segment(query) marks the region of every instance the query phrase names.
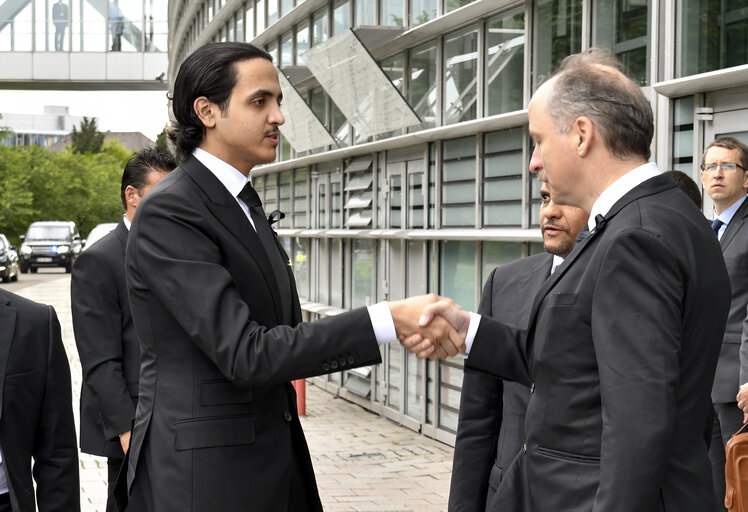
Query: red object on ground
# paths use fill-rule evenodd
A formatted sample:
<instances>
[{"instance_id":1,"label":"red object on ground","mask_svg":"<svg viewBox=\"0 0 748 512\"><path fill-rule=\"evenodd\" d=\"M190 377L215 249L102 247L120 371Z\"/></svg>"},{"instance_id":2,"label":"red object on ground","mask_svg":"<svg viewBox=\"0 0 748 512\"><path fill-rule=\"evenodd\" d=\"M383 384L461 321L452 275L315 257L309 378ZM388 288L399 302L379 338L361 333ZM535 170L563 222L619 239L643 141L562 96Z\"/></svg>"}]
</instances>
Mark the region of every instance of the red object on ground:
<instances>
[{"instance_id":1,"label":"red object on ground","mask_svg":"<svg viewBox=\"0 0 748 512\"><path fill-rule=\"evenodd\" d=\"M298 415L302 416L306 414L306 383L304 379L301 379L292 381L292 384L295 389L297 398L297 405Z\"/></svg>"}]
</instances>

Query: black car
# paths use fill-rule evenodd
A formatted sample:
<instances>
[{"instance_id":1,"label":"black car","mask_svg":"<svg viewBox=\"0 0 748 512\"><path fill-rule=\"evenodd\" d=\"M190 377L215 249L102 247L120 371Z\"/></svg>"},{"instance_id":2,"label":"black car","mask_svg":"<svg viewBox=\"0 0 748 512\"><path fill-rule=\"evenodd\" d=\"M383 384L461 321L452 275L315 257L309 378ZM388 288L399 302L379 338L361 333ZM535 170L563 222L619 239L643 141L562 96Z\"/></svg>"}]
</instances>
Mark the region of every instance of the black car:
<instances>
[{"instance_id":1,"label":"black car","mask_svg":"<svg viewBox=\"0 0 748 512\"><path fill-rule=\"evenodd\" d=\"M22 244L20 250L20 268L23 273L30 271L34 274L39 267L64 267L67 273L71 272L74 263L82 248L82 241L74 222L52 221L33 222L29 227L25 236L21 236Z\"/></svg>"},{"instance_id":2,"label":"black car","mask_svg":"<svg viewBox=\"0 0 748 512\"><path fill-rule=\"evenodd\" d=\"M16 281L18 280L18 274L20 273L19 264L19 258L15 247L11 245L4 234L0 234L0 276L3 282Z\"/></svg>"}]
</instances>

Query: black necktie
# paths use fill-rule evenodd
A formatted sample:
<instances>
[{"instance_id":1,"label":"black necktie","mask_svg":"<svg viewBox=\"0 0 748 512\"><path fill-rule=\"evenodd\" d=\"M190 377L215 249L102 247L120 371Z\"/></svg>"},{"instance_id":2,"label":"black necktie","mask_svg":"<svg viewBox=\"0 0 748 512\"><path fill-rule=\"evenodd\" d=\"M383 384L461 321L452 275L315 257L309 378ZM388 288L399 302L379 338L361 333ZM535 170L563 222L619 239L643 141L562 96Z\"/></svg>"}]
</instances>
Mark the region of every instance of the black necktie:
<instances>
[{"instance_id":1,"label":"black necktie","mask_svg":"<svg viewBox=\"0 0 748 512\"><path fill-rule=\"evenodd\" d=\"M719 236L719 233L720 229L724 224L719 218L715 219L711 222L712 228L716 236Z\"/></svg>"},{"instance_id":2,"label":"black necktie","mask_svg":"<svg viewBox=\"0 0 748 512\"><path fill-rule=\"evenodd\" d=\"M238 196L248 206L256 231L275 274L279 290L281 297L288 296L290 300L290 283L286 264L279 249L269 222L265 215L260 198L250 182L248 181ZM290 304L282 304L282 309L285 315L289 316L283 320L290 323Z\"/></svg>"}]
</instances>

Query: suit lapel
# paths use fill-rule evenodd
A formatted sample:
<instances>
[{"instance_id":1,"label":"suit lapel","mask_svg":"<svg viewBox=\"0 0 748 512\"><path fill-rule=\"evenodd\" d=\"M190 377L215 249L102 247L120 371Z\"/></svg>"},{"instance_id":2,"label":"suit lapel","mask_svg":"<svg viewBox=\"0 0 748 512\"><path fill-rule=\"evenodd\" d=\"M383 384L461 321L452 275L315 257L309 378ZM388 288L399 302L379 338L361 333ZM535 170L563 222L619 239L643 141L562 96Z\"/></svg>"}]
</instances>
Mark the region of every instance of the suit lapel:
<instances>
[{"instance_id":1,"label":"suit lapel","mask_svg":"<svg viewBox=\"0 0 748 512\"><path fill-rule=\"evenodd\" d=\"M15 329L16 321L16 312L5 297L0 297L0 419L2 416L2 411L4 384L8 360Z\"/></svg>"},{"instance_id":2,"label":"suit lapel","mask_svg":"<svg viewBox=\"0 0 748 512\"><path fill-rule=\"evenodd\" d=\"M273 300L276 317L279 321L284 318L282 301L279 293L277 281L267 255L257 234L239 205L217 178L200 161L191 156L180 165L204 192L210 201L205 201L206 206L222 225L238 239L259 267L269 289Z\"/></svg>"},{"instance_id":3,"label":"suit lapel","mask_svg":"<svg viewBox=\"0 0 748 512\"><path fill-rule=\"evenodd\" d=\"M737 210L728 225L720 241L720 245L724 253L725 251L739 230L741 229L745 222L745 217L748 216L748 199L746 199Z\"/></svg>"},{"instance_id":4,"label":"suit lapel","mask_svg":"<svg viewBox=\"0 0 748 512\"><path fill-rule=\"evenodd\" d=\"M129 231L122 218L115 228L115 235L120 242L121 247L123 256L126 254L127 239L128 237Z\"/></svg>"}]
</instances>

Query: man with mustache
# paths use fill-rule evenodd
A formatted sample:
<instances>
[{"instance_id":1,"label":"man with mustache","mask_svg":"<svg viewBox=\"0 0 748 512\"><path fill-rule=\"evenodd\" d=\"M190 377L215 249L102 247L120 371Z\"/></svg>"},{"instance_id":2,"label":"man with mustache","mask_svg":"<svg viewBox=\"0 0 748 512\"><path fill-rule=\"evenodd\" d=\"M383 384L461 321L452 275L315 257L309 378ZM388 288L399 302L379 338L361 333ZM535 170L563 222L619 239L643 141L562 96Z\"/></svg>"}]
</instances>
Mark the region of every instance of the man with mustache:
<instances>
[{"instance_id":1,"label":"man with mustache","mask_svg":"<svg viewBox=\"0 0 748 512\"><path fill-rule=\"evenodd\" d=\"M525 413L530 396L530 389L521 383L510 381L467 367L464 373L456 438L449 503L449 510L453 512L474 512L491 509L491 503L503 472L521 449L524 432ZM541 203L539 211L539 220L543 234L545 253L537 254L497 267L491 274L484 287L478 313L521 328L527 327L532 302L543 283L572 251L577 237L587 221L588 213L576 207L557 205L552 199L543 173L539 173Z\"/></svg>"}]
</instances>

